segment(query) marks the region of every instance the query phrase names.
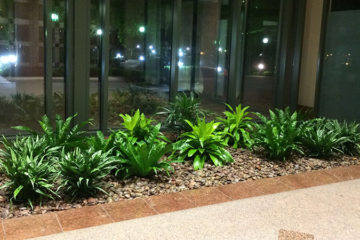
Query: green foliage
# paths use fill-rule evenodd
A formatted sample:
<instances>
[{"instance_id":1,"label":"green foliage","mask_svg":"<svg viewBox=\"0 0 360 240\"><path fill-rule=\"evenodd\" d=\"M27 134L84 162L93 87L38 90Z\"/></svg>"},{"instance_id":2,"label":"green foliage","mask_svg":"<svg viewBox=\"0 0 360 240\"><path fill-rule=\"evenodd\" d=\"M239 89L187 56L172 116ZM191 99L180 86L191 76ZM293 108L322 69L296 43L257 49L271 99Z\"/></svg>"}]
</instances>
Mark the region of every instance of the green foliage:
<instances>
[{"instance_id":1,"label":"green foliage","mask_svg":"<svg viewBox=\"0 0 360 240\"><path fill-rule=\"evenodd\" d=\"M98 191L105 192L103 189L103 180L110 172L116 164L116 160L112 157L110 155L111 150L107 152L97 151L93 149L84 150L77 147L74 151L66 153L63 151L61 155L61 159L59 163L59 169L61 177L61 184L60 188L64 188L66 193L70 193L73 198L80 196L88 196L94 194Z\"/></svg>"},{"instance_id":2,"label":"green foliage","mask_svg":"<svg viewBox=\"0 0 360 240\"><path fill-rule=\"evenodd\" d=\"M67 150L71 150L75 147L82 147L86 146L84 140L84 131L81 131L82 128L90 123L90 120L77 124L73 127L71 126L73 118L76 116L67 118L64 122L60 115L56 115L55 124L55 128L53 128L50 120L45 114L39 122L42 129L41 135L46 139L47 144L51 147L63 147ZM25 126L15 126L14 129L27 132L34 135L40 134L30 128Z\"/></svg>"},{"instance_id":3,"label":"green foliage","mask_svg":"<svg viewBox=\"0 0 360 240\"><path fill-rule=\"evenodd\" d=\"M0 149L0 166L1 172L6 176L7 182L0 188L9 188L12 193L12 199L19 200L27 200L31 206L34 199L46 197L51 198L58 195L53 190L53 182L55 178L55 170L53 164L53 157L60 148L52 148L46 145L46 140L42 138L38 137L29 137L17 138L13 141L9 141L4 138L1 142L3 149Z\"/></svg>"},{"instance_id":4,"label":"green foliage","mask_svg":"<svg viewBox=\"0 0 360 240\"><path fill-rule=\"evenodd\" d=\"M157 135L161 139L166 140L166 139L160 132L161 124L157 124L156 126L152 125L153 120L146 118L146 116L142 113L140 113L140 110L137 110L133 116L126 114L120 114L120 116L123 120L122 126L126 129L125 133L130 137L134 138L138 141L145 141L152 137L153 135ZM116 136L119 137L119 135Z\"/></svg>"},{"instance_id":5,"label":"green foliage","mask_svg":"<svg viewBox=\"0 0 360 240\"><path fill-rule=\"evenodd\" d=\"M117 142L117 146L118 154L122 158L121 165L116 174L122 176L126 178L132 176L146 177L154 173L157 174L158 171L163 170L168 173L172 169L169 161L162 160L165 154L169 153L172 149L172 145L162 141L158 141L156 134L150 137L147 141L136 141L134 138L128 137L123 138L121 142Z\"/></svg>"},{"instance_id":6,"label":"green foliage","mask_svg":"<svg viewBox=\"0 0 360 240\"><path fill-rule=\"evenodd\" d=\"M169 107L163 108L163 111L157 114L166 115L165 124L166 126L173 127L179 130L190 130L189 126L186 122L186 120L191 122L192 124L196 123L197 119L205 117L205 111L201 109L199 99L195 97L195 93L191 92L189 97L184 93L177 95L174 101L169 103Z\"/></svg>"},{"instance_id":7,"label":"green foliage","mask_svg":"<svg viewBox=\"0 0 360 240\"><path fill-rule=\"evenodd\" d=\"M270 159L286 160L292 153L296 152L303 153L299 145L299 137L302 132L302 125L298 119L297 112L291 113L289 107L284 110L275 109L275 111L269 110L270 117L268 118L258 112L257 115L261 122L255 124L254 129L254 147L262 149Z\"/></svg>"},{"instance_id":8,"label":"green foliage","mask_svg":"<svg viewBox=\"0 0 360 240\"><path fill-rule=\"evenodd\" d=\"M223 140L220 135L215 132L220 123L215 123L214 121L207 123L203 120L198 120L197 125L193 125L190 121L186 120L187 124L191 127L192 131L188 132L181 135L181 140L175 144L175 148L178 152L178 159L182 161L187 158L191 158L194 159L193 165L195 170L198 170L203 168L206 160L210 160L217 166L221 166L225 163L233 162L233 159L231 155L225 148L227 145Z\"/></svg>"},{"instance_id":9,"label":"green foliage","mask_svg":"<svg viewBox=\"0 0 360 240\"><path fill-rule=\"evenodd\" d=\"M125 129L129 131L130 135L134 137L139 138L139 140L144 138L150 130L152 127L152 120L147 118L146 117L142 112L141 114L139 109L138 109L133 116L126 114L120 114L120 116L123 120L122 124Z\"/></svg>"},{"instance_id":10,"label":"green foliage","mask_svg":"<svg viewBox=\"0 0 360 240\"><path fill-rule=\"evenodd\" d=\"M309 121L304 124L305 127L302 135L301 136L301 140L302 144L306 151L309 156L327 158L339 153L343 153L342 147L348 140L346 136L342 136L342 128L337 121L330 120L323 118L315 119Z\"/></svg>"},{"instance_id":11,"label":"green foliage","mask_svg":"<svg viewBox=\"0 0 360 240\"><path fill-rule=\"evenodd\" d=\"M92 136L88 138L88 143L89 147L94 149L96 151L108 152L114 148L115 136L115 134L110 134L110 135L107 139L101 131L97 131L95 136Z\"/></svg>"},{"instance_id":12,"label":"green foliage","mask_svg":"<svg viewBox=\"0 0 360 240\"><path fill-rule=\"evenodd\" d=\"M344 121L345 122L340 122L336 120L332 120L331 122L330 120L330 129L337 133L338 133L339 137L343 139L343 140L340 147L343 153L351 155L360 155L360 124L356 123L357 122L348 123Z\"/></svg>"},{"instance_id":13,"label":"green foliage","mask_svg":"<svg viewBox=\"0 0 360 240\"><path fill-rule=\"evenodd\" d=\"M242 108L241 104L237 106L235 111L231 106L227 104L226 105L230 110L224 112L225 118L220 118L218 119L223 127L222 133L226 143L228 144L232 144L234 148L239 148L237 147L243 146L251 148L253 144L253 141L250 136L249 132L252 128L252 121L251 123L252 118L248 116L250 112L246 111L250 108L248 107Z\"/></svg>"}]
</instances>

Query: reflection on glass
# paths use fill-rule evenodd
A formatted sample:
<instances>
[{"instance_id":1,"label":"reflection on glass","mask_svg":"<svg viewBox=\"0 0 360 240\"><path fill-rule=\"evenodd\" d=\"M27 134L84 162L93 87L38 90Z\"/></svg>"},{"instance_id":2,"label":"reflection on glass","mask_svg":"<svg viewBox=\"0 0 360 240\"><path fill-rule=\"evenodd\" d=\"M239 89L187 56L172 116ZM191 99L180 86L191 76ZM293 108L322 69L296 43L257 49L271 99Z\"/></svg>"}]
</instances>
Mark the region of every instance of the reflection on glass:
<instances>
[{"instance_id":1,"label":"reflection on glass","mask_svg":"<svg viewBox=\"0 0 360 240\"><path fill-rule=\"evenodd\" d=\"M360 6L358 1L341 1L333 0L332 10L328 15L325 40L324 58L320 84L318 110L320 115L325 117L351 121L360 121L360 113L359 109L360 95L360 83L359 79L360 71L360 47L359 43L360 33L359 25L360 17Z\"/></svg>"},{"instance_id":2,"label":"reflection on glass","mask_svg":"<svg viewBox=\"0 0 360 240\"><path fill-rule=\"evenodd\" d=\"M249 2L247 25L246 40L245 63L244 70L245 72L243 94L243 104L251 106L253 110L264 112L273 107L274 99L274 89L275 79L278 36L279 20L280 4L280 0L269 0L265 1L261 0L253 0Z\"/></svg>"},{"instance_id":3,"label":"reflection on glass","mask_svg":"<svg viewBox=\"0 0 360 240\"><path fill-rule=\"evenodd\" d=\"M110 45L109 94L109 127L118 127L120 123L119 113L131 113L139 109L146 114L150 115L158 111L158 107L164 105L168 100L169 95L170 61L171 57L172 11L172 0L110 0Z\"/></svg>"},{"instance_id":4,"label":"reflection on glass","mask_svg":"<svg viewBox=\"0 0 360 240\"><path fill-rule=\"evenodd\" d=\"M44 113L43 98L44 90L44 54L43 27L42 23L43 17L43 7L41 1L26 1L2 0L0 3L0 111L0 132L3 134L14 134L15 132L9 128L15 125L27 125L34 128L38 126L37 122Z\"/></svg>"},{"instance_id":5,"label":"reflection on glass","mask_svg":"<svg viewBox=\"0 0 360 240\"><path fill-rule=\"evenodd\" d=\"M197 31L199 34L197 47L199 59L198 79L196 79L196 91L201 94L203 105L210 109L219 111L223 110L223 103L226 99L227 93L228 58L228 39L229 7L229 1L216 1L205 0L199 1L198 14L199 22Z\"/></svg>"},{"instance_id":6,"label":"reflection on glass","mask_svg":"<svg viewBox=\"0 0 360 240\"><path fill-rule=\"evenodd\" d=\"M189 91L194 90L194 85L193 87L191 82L192 74L192 69L193 71L192 64L193 50L192 46L193 42L193 28L195 19L194 18L194 12L196 8L196 1L182 0L181 23L181 27L182 27L179 41L178 58L179 59L177 64L179 68L178 79L179 79L178 86L178 91L182 92L183 91Z\"/></svg>"},{"instance_id":7,"label":"reflection on glass","mask_svg":"<svg viewBox=\"0 0 360 240\"><path fill-rule=\"evenodd\" d=\"M52 58L53 76L53 111L53 115L58 114L65 118L65 101L64 88L65 82L64 78L65 74L65 0L52 0L52 8L50 16L52 21L52 37L53 41L52 52L53 60Z\"/></svg>"},{"instance_id":8,"label":"reflection on glass","mask_svg":"<svg viewBox=\"0 0 360 240\"><path fill-rule=\"evenodd\" d=\"M227 97L228 67L228 60L229 54L228 47L228 33L230 10L229 1L211 0L191 1L183 0L182 11L182 27L180 36L179 60L178 64L179 68L179 86L178 91L194 91L200 95L202 103L205 107L214 110L222 110L223 104ZM197 36L193 36L195 30Z\"/></svg>"},{"instance_id":9,"label":"reflection on glass","mask_svg":"<svg viewBox=\"0 0 360 240\"><path fill-rule=\"evenodd\" d=\"M101 60L100 56L101 38L102 34L100 14L99 7L100 9L100 0L91 0L91 10L90 15L91 19L90 24L90 80L89 78L90 84L90 96L89 100L90 108L90 118L93 119L93 125L90 126L91 129L99 129L100 107L99 82L100 70L99 63Z\"/></svg>"}]
</instances>

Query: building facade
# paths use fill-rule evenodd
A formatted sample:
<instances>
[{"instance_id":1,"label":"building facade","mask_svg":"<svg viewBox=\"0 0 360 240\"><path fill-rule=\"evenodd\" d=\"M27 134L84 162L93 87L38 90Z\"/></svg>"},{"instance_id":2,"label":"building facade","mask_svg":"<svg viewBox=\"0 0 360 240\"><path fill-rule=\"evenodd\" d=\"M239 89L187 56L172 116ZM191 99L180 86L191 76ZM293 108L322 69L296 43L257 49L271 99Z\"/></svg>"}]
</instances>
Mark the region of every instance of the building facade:
<instances>
[{"instance_id":1,"label":"building facade","mask_svg":"<svg viewBox=\"0 0 360 240\"><path fill-rule=\"evenodd\" d=\"M119 113L130 113L139 108L148 115L155 113L179 92L197 92L204 107L216 111L223 111L224 103L249 105L253 111L265 112L269 109L289 106L293 109L305 108L312 109L315 115L354 121L360 121L360 111L357 105L360 101L359 60L360 49L357 43L360 19L360 3L356 0L133 0L0 0L0 130L2 134L16 134L10 127L16 125L27 125L34 126L44 113L52 117L59 113L63 117L78 114L78 121L90 118L94 119L93 131L119 127Z\"/></svg>"}]
</instances>

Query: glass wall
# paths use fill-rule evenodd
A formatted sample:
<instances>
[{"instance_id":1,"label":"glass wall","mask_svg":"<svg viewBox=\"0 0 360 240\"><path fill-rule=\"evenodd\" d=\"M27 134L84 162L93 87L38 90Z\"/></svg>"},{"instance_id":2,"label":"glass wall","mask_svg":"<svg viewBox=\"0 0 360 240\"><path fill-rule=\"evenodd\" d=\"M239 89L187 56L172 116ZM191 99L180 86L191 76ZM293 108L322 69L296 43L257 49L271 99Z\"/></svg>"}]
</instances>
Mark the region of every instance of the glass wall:
<instances>
[{"instance_id":1,"label":"glass wall","mask_svg":"<svg viewBox=\"0 0 360 240\"><path fill-rule=\"evenodd\" d=\"M91 128L100 129L100 94L101 90L100 79L108 82L108 100L107 104L108 114L107 124L110 129L120 127L120 113L132 113L138 109L149 116L158 117L155 113L169 101L170 92L171 54L176 51L178 72L177 92L188 92L193 91L199 95L203 107L218 112L222 111L229 97L228 90L243 85L242 99L235 99L246 105L251 105L253 111L264 111L273 106L276 81L279 30L280 0L255 0L243 1L237 5L232 0L181 0L181 11L175 7L173 0L109 0L108 22L101 18L100 6L106 2L99 0L92 0L81 4L76 1L66 7L66 0L49 0L48 14L51 19L51 37L47 38L50 48L46 53L51 56L52 78L47 86L52 87L53 108L49 115L59 114L65 117L65 74L68 76L68 87L74 83L74 89L68 89L66 98L70 107L67 112L80 113L79 119L93 118L95 123ZM31 0L0 0L0 132L7 134L14 134L9 126L18 125L38 126L37 122L44 113L44 95L45 91L44 76L44 42L43 1ZM237 62L241 62L244 55L244 66L236 66L234 71L236 86L229 86L230 47L236 49ZM100 71L102 47L108 45L109 53L108 78L104 80ZM233 26L239 25L238 34L247 21L244 49L242 39L235 43L231 42ZM81 32L87 30L90 24L90 48L73 40L82 38ZM80 56L88 63L82 65L77 61L76 69L70 68L65 72L65 56L70 63L76 60ZM174 31L179 37L179 45L172 51L172 44L176 42L172 38ZM241 23L232 24L231 20L241 10ZM173 19L179 12L179 25L178 29L173 29ZM105 29L109 29L109 42L101 42ZM77 9L73 17L66 13L67 7ZM238 76L244 67L243 80ZM88 104L90 114L83 110ZM108 26L102 30L104 21ZM232 9L241 5L242 9ZM243 11L248 3L248 11ZM86 98L83 94L89 97L89 104ZM66 40L69 46L66 50ZM68 29L65 24L70 24Z\"/></svg>"},{"instance_id":2,"label":"glass wall","mask_svg":"<svg viewBox=\"0 0 360 240\"><path fill-rule=\"evenodd\" d=\"M280 6L280 0L269 0L265 1L261 0L252 0L248 2L248 13L247 17L245 59L244 65L243 104L251 106L253 111L267 112L268 109L274 107L274 96L276 84L276 77L279 28Z\"/></svg>"},{"instance_id":3,"label":"glass wall","mask_svg":"<svg viewBox=\"0 0 360 240\"><path fill-rule=\"evenodd\" d=\"M110 0L110 31L109 100L109 115L108 124L110 128L119 126L120 122L119 113L131 113L139 109L146 114L150 115L158 111L160 106L164 105L168 102L169 96L170 68L171 51L172 29L172 0Z\"/></svg>"},{"instance_id":4,"label":"glass wall","mask_svg":"<svg viewBox=\"0 0 360 240\"><path fill-rule=\"evenodd\" d=\"M227 86L229 47L228 45L229 41L228 31L230 15L230 10L229 1L217 1L204 0L199 1L198 12L198 43L197 45L198 67L195 81L196 85L195 91L200 93L204 107L212 110L219 111L223 109L227 96Z\"/></svg>"},{"instance_id":5,"label":"glass wall","mask_svg":"<svg viewBox=\"0 0 360 240\"><path fill-rule=\"evenodd\" d=\"M26 0L28 1L2 0L0 3L0 132L6 134L14 134L10 127L16 125L26 125L33 127L38 126L37 122L44 113L43 98L44 100L44 48L43 15L43 6L41 1Z\"/></svg>"},{"instance_id":6,"label":"glass wall","mask_svg":"<svg viewBox=\"0 0 360 240\"><path fill-rule=\"evenodd\" d=\"M187 0L182 0L181 19L180 29L181 28L180 34L178 54L178 58L179 60L177 64L179 68L178 79L178 91L185 92L194 91L194 80L192 84L192 74L195 66L191 65L196 62L195 61L194 51L197 49L193 49L194 41L194 36L194 28L196 28L195 24L197 24L196 12L197 6L197 1Z\"/></svg>"},{"instance_id":7,"label":"glass wall","mask_svg":"<svg viewBox=\"0 0 360 240\"><path fill-rule=\"evenodd\" d=\"M194 91L200 95L204 107L214 110L222 110L227 97L227 88L229 49L229 37L230 1L212 0L203 0L193 1L183 0L182 5L182 15L181 13L182 23L180 43L178 52L179 56L179 80L178 91Z\"/></svg>"},{"instance_id":8,"label":"glass wall","mask_svg":"<svg viewBox=\"0 0 360 240\"><path fill-rule=\"evenodd\" d=\"M91 125L91 129L99 129L100 115L100 73L101 75L100 68L101 55L100 57L101 49L101 38L103 34L103 31L101 27L100 6L100 0L91 0L90 11L90 77L89 82L90 90L89 94L90 116L93 120L93 125Z\"/></svg>"},{"instance_id":9,"label":"glass wall","mask_svg":"<svg viewBox=\"0 0 360 240\"><path fill-rule=\"evenodd\" d=\"M325 47L323 57L322 77L320 80L318 109L319 107L319 115L326 117L360 121L360 115L359 106L360 98L360 82L359 78L360 72L360 47L359 43L360 35L360 30L359 26L360 18L360 2L355 0L341 1L334 0L328 14L325 41Z\"/></svg>"},{"instance_id":10,"label":"glass wall","mask_svg":"<svg viewBox=\"0 0 360 240\"><path fill-rule=\"evenodd\" d=\"M65 78L64 80L65 72L65 14L65 0L52 0L50 17L52 21L52 50L52 69L53 75L52 80L53 102L53 115L58 114L63 117L65 117L65 95L64 91L65 87Z\"/></svg>"}]
</instances>

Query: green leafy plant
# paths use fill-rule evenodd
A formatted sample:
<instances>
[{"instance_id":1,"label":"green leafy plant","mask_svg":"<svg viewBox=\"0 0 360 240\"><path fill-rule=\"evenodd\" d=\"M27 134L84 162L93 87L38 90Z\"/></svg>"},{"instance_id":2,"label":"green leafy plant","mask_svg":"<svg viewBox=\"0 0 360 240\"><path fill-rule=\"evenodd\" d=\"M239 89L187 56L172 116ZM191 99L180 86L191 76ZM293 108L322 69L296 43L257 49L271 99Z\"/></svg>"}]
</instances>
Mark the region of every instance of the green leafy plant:
<instances>
[{"instance_id":1,"label":"green leafy plant","mask_svg":"<svg viewBox=\"0 0 360 240\"><path fill-rule=\"evenodd\" d=\"M304 148L309 156L325 158L328 158L336 154L343 152L341 148L343 144L347 141L346 137L341 136L340 128L335 127L337 124L333 121L323 118L318 119L314 119L309 121L304 124L305 126L304 130L301 136L301 141Z\"/></svg>"},{"instance_id":2,"label":"green leafy plant","mask_svg":"<svg viewBox=\"0 0 360 240\"><path fill-rule=\"evenodd\" d=\"M234 148L239 148L237 147L243 146L251 148L253 144L253 141L251 137L249 132L252 128L252 121L251 123L252 118L247 115L251 114L247 111L249 107L242 108L241 104L237 106L234 110L230 105L226 104L229 110L224 112L225 118L218 118L223 128L222 133L226 143L228 144L232 144Z\"/></svg>"},{"instance_id":3,"label":"green leafy plant","mask_svg":"<svg viewBox=\"0 0 360 240\"><path fill-rule=\"evenodd\" d=\"M77 148L73 151L66 154L64 150L61 155L61 159L59 163L59 170L61 177L61 184L60 188L62 188L74 198L80 196L88 196L94 194L99 191L106 193L103 189L103 180L117 164L117 160L110 156L110 151L107 152L97 151L91 148L87 150Z\"/></svg>"},{"instance_id":4,"label":"green leafy plant","mask_svg":"<svg viewBox=\"0 0 360 240\"><path fill-rule=\"evenodd\" d=\"M254 126L254 148L263 150L268 158L272 159L285 160L294 152L303 153L300 147L299 138L302 132L302 125L298 118L297 112L291 113L289 107L284 110L275 109L275 111L269 110L270 117L268 118L263 115L259 113L256 114L260 120L260 123L256 123Z\"/></svg>"},{"instance_id":5,"label":"green leafy plant","mask_svg":"<svg viewBox=\"0 0 360 240\"><path fill-rule=\"evenodd\" d=\"M114 148L115 136L115 134L114 133L110 134L108 138L105 138L104 134L100 131L97 131L95 136L92 136L88 138L88 143L89 147L94 149L96 151L108 152Z\"/></svg>"},{"instance_id":6,"label":"green leafy plant","mask_svg":"<svg viewBox=\"0 0 360 240\"><path fill-rule=\"evenodd\" d=\"M39 122L43 133L39 133L26 126L19 126L13 127L14 129L27 132L34 135L39 135L43 136L46 140L47 144L52 147L56 147L60 146L65 148L67 150L73 149L75 147L82 147L86 146L86 142L84 140L84 136L85 132L81 130L84 127L90 123L90 120L83 122L72 127L72 121L74 117L69 117L64 121L60 115L56 115L55 124L55 128L53 128L50 120L45 114Z\"/></svg>"},{"instance_id":7,"label":"green leafy plant","mask_svg":"<svg viewBox=\"0 0 360 240\"><path fill-rule=\"evenodd\" d=\"M133 116L126 114L120 114L120 116L123 120L122 124L126 131L125 132L129 137L133 137L134 138L138 141L145 141L150 138L154 135L157 135L159 139L166 140L167 140L160 132L161 124L153 125L153 120L148 118L142 113L140 113L140 110L137 110ZM121 132L121 135L123 135L123 132Z\"/></svg>"},{"instance_id":8,"label":"green leafy plant","mask_svg":"<svg viewBox=\"0 0 360 240\"><path fill-rule=\"evenodd\" d=\"M3 147L0 151L0 166L1 172L6 176L7 182L0 188L8 188L12 193L11 199L18 200L27 200L32 208L32 201L37 199L48 198L54 199L52 198L59 195L53 190L54 186L53 183L56 176L53 161L51 158L53 158L55 152L59 150L59 148L51 148L50 146L46 146L46 142L43 138L36 136L38 137L25 137L21 138L17 137L14 141L8 141L5 137L1 143Z\"/></svg>"},{"instance_id":9,"label":"green leafy plant","mask_svg":"<svg viewBox=\"0 0 360 240\"><path fill-rule=\"evenodd\" d=\"M196 123L197 119L205 117L205 111L200 107L200 103L199 99L195 97L195 95L192 91L189 96L185 93L178 94L173 102L169 103L168 107L163 108L163 111L157 114L166 115L165 124L166 126L173 127L179 130L190 130L189 126L185 120L189 120L192 124Z\"/></svg>"},{"instance_id":10,"label":"green leafy plant","mask_svg":"<svg viewBox=\"0 0 360 240\"><path fill-rule=\"evenodd\" d=\"M343 153L351 155L360 155L360 124L356 123L357 122L347 123L346 121L342 122L340 122L336 120L332 120L331 122L330 120L330 130L332 130L337 133L338 133L339 137L343 139L343 140L340 147Z\"/></svg>"},{"instance_id":11,"label":"green leafy plant","mask_svg":"<svg viewBox=\"0 0 360 240\"><path fill-rule=\"evenodd\" d=\"M203 169L206 160L210 160L217 166L221 166L225 163L229 163L234 161L231 155L225 148L227 145L219 134L216 133L216 130L220 123L215 123L214 121L207 123L203 120L198 119L197 125L193 125L190 121L186 120L187 124L191 127L192 131L181 134L181 140L175 144L175 149L179 152L177 153L179 161L182 161L188 158L192 158L194 160L193 165L195 170Z\"/></svg>"},{"instance_id":12,"label":"green leafy plant","mask_svg":"<svg viewBox=\"0 0 360 240\"><path fill-rule=\"evenodd\" d=\"M169 161L161 159L168 153L172 151L172 145L165 142L159 141L157 140L156 135L154 135L147 140L149 141L134 141L134 138L124 138L122 142L118 143L118 147L119 155L122 159L121 164L116 174L125 178L132 176L146 177L159 171L163 170L168 173L172 169Z\"/></svg>"}]
</instances>

